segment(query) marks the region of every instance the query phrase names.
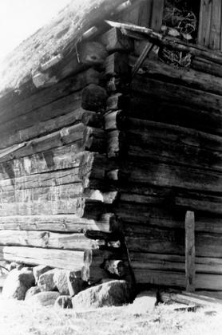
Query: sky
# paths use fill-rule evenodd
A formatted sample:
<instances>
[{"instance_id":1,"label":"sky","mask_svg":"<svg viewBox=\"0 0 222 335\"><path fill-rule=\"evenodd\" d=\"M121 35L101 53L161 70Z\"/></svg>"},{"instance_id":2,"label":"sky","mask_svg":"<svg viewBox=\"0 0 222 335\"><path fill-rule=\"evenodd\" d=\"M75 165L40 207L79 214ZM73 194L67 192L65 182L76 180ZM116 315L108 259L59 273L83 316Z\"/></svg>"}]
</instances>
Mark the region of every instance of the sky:
<instances>
[{"instance_id":1,"label":"sky","mask_svg":"<svg viewBox=\"0 0 222 335\"><path fill-rule=\"evenodd\" d=\"M0 0L0 60L6 57L9 52L10 52L25 39L31 35L41 27L49 22L51 18L55 16L61 9L71 2L71 0Z\"/></svg>"}]
</instances>

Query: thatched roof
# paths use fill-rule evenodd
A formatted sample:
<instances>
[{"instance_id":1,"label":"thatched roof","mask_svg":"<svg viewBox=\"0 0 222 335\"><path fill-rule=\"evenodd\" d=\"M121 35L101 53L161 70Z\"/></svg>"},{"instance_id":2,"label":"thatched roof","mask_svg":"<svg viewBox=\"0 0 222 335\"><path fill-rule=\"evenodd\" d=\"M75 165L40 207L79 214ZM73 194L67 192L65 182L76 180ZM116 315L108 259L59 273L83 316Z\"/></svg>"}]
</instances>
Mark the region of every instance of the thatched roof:
<instances>
[{"instance_id":1,"label":"thatched roof","mask_svg":"<svg viewBox=\"0 0 222 335\"><path fill-rule=\"evenodd\" d=\"M74 48L76 42L84 32L105 18L119 5L126 0L85 0L79 1L75 0L71 0L70 4L65 7L50 23L39 30L33 35L23 42L12 52L6 58L2 64L0 72L0 92L5 92L14 90L30 78L32 71L37 69L40 63L43 63L57 54L62 54L69 48Z\"/></svg>"}]
</instances>

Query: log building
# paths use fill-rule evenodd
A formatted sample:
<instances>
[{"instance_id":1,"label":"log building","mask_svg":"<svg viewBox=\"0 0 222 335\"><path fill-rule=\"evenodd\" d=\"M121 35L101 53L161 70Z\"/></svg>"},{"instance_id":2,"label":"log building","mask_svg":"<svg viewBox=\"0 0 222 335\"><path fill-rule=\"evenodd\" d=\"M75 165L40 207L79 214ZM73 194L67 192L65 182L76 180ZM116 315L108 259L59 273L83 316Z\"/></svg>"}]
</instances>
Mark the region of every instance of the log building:
<instances>
[{"instance_id":1,"label":"log building","mask_svg":"<svg viewBox=\"0 0 222 335\"><path fill-rule=\"evenodd\" d=\"M222 290L222 60L222 9L220 0L187 1L161 0L82 0L80 5L73 0L53 21L21 44L4 62L4 70L1 74L0 129L0 259L33 265L42 264L76 271L86 281L93 283L107 277L131 278L138 284L149 284L185 287L189 290L199 289Z\"/></svg>"}]
</instances>

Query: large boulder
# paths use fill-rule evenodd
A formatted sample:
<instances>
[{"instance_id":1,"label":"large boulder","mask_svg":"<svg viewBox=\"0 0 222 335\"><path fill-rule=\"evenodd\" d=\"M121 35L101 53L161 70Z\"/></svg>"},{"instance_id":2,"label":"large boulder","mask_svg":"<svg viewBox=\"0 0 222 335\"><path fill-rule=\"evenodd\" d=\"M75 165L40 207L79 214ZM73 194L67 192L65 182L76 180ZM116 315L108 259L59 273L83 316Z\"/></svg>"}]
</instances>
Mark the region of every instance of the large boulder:
<instances>
[{"instance_id":1,"label":"large boulder","mask_svg":"<svg viewBox=\"0 0 222 335\"><path fill-rule=\"evenodd\" d=\"M59 296L59 292L41 292L34 295L27 300L32 306L36 305L37 306L52 306L56 303L55 302Z\"/></svg>"},{"instance_id":2,"label":"large boulder","mask_svg":"<svg viewBox=\"0 0 222 335\"><path fill-rule=\"evenodd\" d=\"M40 275L38 282L38 286L40 287L41 291L52 291L57 290L54 278L55 274L55 269L51 270L50 270Z\"/></svg>"},{"instance_id":3,"label":"large boulder","mask_svg":"<svg viewBox=\"0 0 222 335\"><path fill-rule=\"evenodd\" d=\"M119 306L131 302L131 291L129 285L126 281L122 280L114 280L106 283L91 287L79 293L72 298L72 302L74 310L84 310L92 308L97 308L107 306Z\"/></svg>"},{"instance_id":4,"label":"large boulder","mask_svg":"<svg viewBox=\"0 0 222 335\"><path fill-rule=\"evenodd\" d=\"M52 270L52 268L48 266L44 265L39 265L34 267L33 268L33 272L35 279L36 284L38 284L38 283L40 276L50 270Z\"/></svg>"},{"instance_id":5,"label":"large boulder","mask_svg":"<svg viewBox=\"0 0 222 335\"><path fill-rule=\"evenodd\" d=\"M26 293L25 298L25 300L27 300L34 295L41 292L41 290L38 286L34 286L30 288L29 288Z\"/></svg>"},{"instance_id":6,"label":"large boulder","mask_svg":"<svg viewBox=\"0 0 222 335\"><path fill-rule=\"evenodd\" d=\"M3 297L6 298L13 298L19 300L24 300L27 290L34 285L35 281L35 279L32 270L29 268L24 267L20 270L16 269L13 269L6 278L2 292Z\"/></svg>"},{"instance_id":7,"label":"large boulder","mask_svg":"<svg viewBox=\"0 0 222 335\"><path fill-rule=\"evenodd\" d=\"M54 282L55 286L61 295L69 295L69 290L68 283L70 271L66 270L64 270L56 269L54 272Z\"/></svg>"},{"instance_id":8,"label":"large boulder","mask_svg":"<svg viewBox=\"0 0 222 335\"><path fill-rule=\"evenodd\" d=\"M72 307L72 298L66 295L62 296L59 296L56 300L54 306L57 307L67 309L71 309Z\"/></svg>"}]
</instances>

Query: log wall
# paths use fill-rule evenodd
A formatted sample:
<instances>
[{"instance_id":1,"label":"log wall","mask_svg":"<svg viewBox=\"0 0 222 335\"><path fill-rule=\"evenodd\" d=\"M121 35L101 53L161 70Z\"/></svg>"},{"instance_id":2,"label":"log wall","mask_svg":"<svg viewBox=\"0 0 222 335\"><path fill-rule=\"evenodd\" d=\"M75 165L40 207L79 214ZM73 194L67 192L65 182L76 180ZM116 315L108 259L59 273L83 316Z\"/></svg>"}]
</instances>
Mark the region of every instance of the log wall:
<instances>
[{"instance_id":1,"label":"log wall","mask_svg":"<svg viewBox=\"0 0 222 335\"><path fill-rule=\"evenodd\" d=\"M222 224L222 165L221 108L222 102L221 71L217 71L217 64L202 57L193 57L190 69L178 69L158 61L155 50L142 63L139 70L132 77L132 71L142 50L150 43L144 38L128 38L120 30L113 28L80 46L82 53L82 64L70 62L68 76L64 75L59 82L51 86L47 83L27 94L15 95L10 104L0 100L1 135L0 140L0 254L3 259L32 265L43 264L81 272L82 279L93 284L106 277L117 278L122 277L138 284L149 284L185 287L185 215L187 211L195 212L195 247L196 253L195 266L196 276L194 285L196 289L222 290ZM118 18L159 30L162 15L150 0L146 5L147 13L153 10L149 22L144 22L147 17L141 9L141 2L135 3L132 12L126 12ZM164 1L158 1L162 9Z\"/></svg>"}]
</instances>

